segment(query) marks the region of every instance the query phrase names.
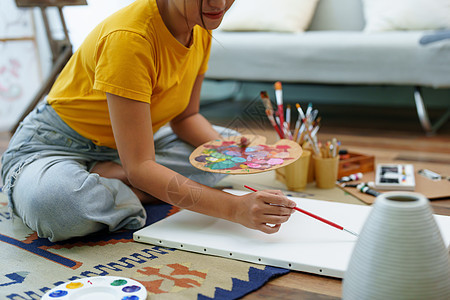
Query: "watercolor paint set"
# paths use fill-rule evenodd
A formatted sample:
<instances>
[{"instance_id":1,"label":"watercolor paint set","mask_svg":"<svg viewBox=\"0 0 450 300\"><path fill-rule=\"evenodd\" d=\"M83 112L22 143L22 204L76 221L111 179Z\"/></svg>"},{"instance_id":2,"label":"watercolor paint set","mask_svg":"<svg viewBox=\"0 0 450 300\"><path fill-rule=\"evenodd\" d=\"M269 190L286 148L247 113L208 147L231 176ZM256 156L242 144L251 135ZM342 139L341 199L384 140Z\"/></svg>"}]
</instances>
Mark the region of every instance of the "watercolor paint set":
<instances>
[{"instance_id":1,"label":"watercolor paint set","mask_svg":"<svg viewBox=\"0 0 450 300\"><path fill-rule=\"evenodd\" d=\"M46 293L42 298L42 300L82 300L96 300L100 299L104 300L108 299L115 300L145 300L147 297L147 292L145 287L137 281L128 278L111 276L102 276L98 277L91 277L67 282L57 286Z\"/></svg>"},{"instance_id":2,"label":"watercolor paint set","mask_svg":"<svg viewBox=\"0 0 450 300\"><path fill-rule=\"evenodd\" d=\"M377 164L376 168L375 181L375 188L382 190L398 190L415 191L415 185L414 166L411 164Z\"/></svg>"}]
</instances>

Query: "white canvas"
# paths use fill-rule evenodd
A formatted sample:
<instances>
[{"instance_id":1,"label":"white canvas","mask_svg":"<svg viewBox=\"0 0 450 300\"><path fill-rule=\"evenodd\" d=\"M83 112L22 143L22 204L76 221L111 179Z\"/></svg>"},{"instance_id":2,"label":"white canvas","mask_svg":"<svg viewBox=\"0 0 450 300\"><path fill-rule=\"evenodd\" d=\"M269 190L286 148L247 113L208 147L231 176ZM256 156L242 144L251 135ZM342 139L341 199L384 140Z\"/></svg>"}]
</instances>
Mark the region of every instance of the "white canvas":
<instances>
[{"instance_id":1,"label":"white canvas","mask_svg":"<svg viewBox=\"0 0 450 300\"><path fill-rule=\"evenodd\" d=\"M270 235L254 230L246 228L238 224L185 210L138 231L134 235L135 241L233 259L279 267L316 274L342 278L349 262L357 238L350 234L325 224L304 214L297 212L293 214L288 222L282 225L278 233ZM355 232L360 232L371 208L367 206L338 203L302 198L290 197L301 208L327 219ZM443 235L444 241L447 246L450 240L450 217L444 216L435 216ZM235 194L243 194L246 192L229 190Z\"/></svg>"}]
</instances>

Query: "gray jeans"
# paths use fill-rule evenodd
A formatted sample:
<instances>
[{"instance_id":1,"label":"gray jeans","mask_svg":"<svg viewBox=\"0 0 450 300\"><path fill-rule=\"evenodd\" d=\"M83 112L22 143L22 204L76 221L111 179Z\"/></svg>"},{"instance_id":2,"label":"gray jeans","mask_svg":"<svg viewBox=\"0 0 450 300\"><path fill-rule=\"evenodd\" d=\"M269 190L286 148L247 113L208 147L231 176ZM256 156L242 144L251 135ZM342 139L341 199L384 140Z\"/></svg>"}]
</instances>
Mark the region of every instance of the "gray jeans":
<instances>
[{"instance_id":1,"label":"gray jeans","mask_svg":"<svg viewBox=\"0 0 450 300\"><path fill-rule=\"evenodd\" d=\"M83 236L100 230L137 229L145 224L146 214L142 205L130 188L119 180L104 178L89 172L90 166L100 161L120 161L117 150L107 147L98 146L80 135L63 122L50 105L42 104L26 117L12 138L7 151L2 155L2 168L1 172L4 188L8 195L11 210L21 218L28 227L37 232L38 236L47 238L51 241L57 241L79 236ZM156 132L154 137L157 162L193 180L212 187L223 175L204 172L192 167L189 162L189 156L194 148L178 139L168 126ZM236 132L219 127L214 128L223 135L236 135Z\"/></svg>"}]
</instances>

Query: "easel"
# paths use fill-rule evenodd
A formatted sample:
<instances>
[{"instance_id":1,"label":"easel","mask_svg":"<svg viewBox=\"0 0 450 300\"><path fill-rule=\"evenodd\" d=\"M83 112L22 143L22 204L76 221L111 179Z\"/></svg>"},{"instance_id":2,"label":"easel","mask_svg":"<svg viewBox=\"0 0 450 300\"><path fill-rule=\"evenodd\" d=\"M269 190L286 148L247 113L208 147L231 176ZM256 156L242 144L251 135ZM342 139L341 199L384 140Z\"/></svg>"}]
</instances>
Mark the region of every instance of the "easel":
<instances>
[{"instance_id":1,"label":"easel","mask_svg":"<svg viewBox=\"0 0 450 300\"><path fill-rule=\"evenodd\" d=\"M15 0L17 7L39 7L41 11L46 33L52 54L52 68L50 73L25 111L21 116L10 132L12 136L21 122L34 108L50 90L56 78L68 61L73 53L72 50L72 45L69 36L62 9L64 6L73 5L87 5L86 0ZM60 40L54 39L51 31L47 14L47 7L56 7L58 8L60 20L64 31L64 39Z\"/></svg>"}]
</instances>

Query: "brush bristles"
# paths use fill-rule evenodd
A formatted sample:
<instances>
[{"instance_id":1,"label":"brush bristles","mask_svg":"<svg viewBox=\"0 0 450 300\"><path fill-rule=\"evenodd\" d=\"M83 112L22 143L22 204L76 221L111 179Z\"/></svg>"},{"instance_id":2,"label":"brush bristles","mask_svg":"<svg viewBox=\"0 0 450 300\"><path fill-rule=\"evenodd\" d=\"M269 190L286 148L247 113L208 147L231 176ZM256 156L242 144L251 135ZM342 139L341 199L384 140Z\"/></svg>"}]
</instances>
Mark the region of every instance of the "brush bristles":
<instances>
[{"instance_id":1,"label":"brush bristles","mask_svg":"<svg viewBox=\"0 0 450 300\"><path fill-rule=\"evenodd\" d=\"M272 111L273 111L273 109L270 98L269 97L267 92L266 91L262 91L261 93L260 91L260 96L266 109L268 109Z\"/></svg>"},{"instance_id":2,"label":"brush bristles","mask_svg":"<svg viewBox=\"0 0 450 300\"><path fill-rule=\"evenodd\" d=\"M266 109L266 114L269 118L273 118L273 112L274 114L273 110L270 109Z\"/></svg>"},{"instance_id":3,"label":"brush bristles","mask_svg":"<svg viewBox=\"0 0 450 300\"><path fill-rule=\"evenodd\" d=\"M275 82L274 86L275 90L281 90L282 88L282 83L280 81L276 81L278 82Z\"/></svg>"}]
</instances>

